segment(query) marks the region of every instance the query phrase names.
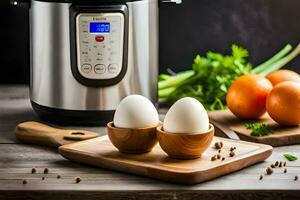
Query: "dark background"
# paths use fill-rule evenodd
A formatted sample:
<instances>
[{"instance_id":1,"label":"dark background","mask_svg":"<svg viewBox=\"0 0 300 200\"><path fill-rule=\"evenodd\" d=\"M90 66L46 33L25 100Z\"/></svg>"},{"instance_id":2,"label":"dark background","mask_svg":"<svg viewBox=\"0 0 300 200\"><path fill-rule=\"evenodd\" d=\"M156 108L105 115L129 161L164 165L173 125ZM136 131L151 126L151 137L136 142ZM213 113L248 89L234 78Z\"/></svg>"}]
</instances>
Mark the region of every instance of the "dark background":
<instances>
[{"instance_id":1,"label":"dark background","mask_svg":"<svg viewBox=\"0 0 300 200\"><path fill-rule=\"evenodd\" d=\"M265 60L282 48L285 44L290 43L294 46L300 41L300 0L183 0L183 5L174 6L162 6L160 10L160 72L164 72L168 66L175 71L179 71L190 67L196 54L202 54L209 50L218 51L224 53L229 53L231 44L234 43L244 46L250 51L250 61L255 65ZM9 5L9 0L0 0L0 19L1 27L0 36L1 40L0 51L1 66L0 83L28 83L29 79L28 14L28 10L22 8L14 7ZM300 58L298 58L289 64L288 68L300 72Z\"/></svg>"}]
</instances>

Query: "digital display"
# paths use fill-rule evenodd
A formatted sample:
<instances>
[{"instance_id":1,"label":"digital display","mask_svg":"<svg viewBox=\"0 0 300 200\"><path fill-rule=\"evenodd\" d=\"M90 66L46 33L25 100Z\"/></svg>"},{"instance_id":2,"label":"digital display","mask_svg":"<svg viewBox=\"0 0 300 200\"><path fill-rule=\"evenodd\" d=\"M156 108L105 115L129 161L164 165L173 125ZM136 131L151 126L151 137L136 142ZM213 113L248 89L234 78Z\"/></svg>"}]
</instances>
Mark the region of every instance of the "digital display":
<instances>
[{"instance_id":1,"label":"digital display","mask_svg":"<svg viewBox=\"0 0 300 200\"><path fill-rule=\"evenodd\" d=\"M90 28L90 33L109 33L110 31L110 23L108 22L91 22L89 28L90 26L89 30Z\"/></svg>"}]
</instances>

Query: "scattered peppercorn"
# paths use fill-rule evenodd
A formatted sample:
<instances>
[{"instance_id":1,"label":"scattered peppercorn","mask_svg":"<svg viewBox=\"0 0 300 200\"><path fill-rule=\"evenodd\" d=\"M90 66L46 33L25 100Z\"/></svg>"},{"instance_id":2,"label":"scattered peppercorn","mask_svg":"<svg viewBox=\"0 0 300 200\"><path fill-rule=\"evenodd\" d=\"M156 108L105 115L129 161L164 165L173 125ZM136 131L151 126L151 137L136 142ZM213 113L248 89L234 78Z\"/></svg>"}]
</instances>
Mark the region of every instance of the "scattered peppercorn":
<instances>
[{"instance_id":1,"label":"scattered peppercorn","mask_svg":"<svg viewBox=\"0 0 300 200\"><path fill-rule=\"evenodd\" d=\"M45 177L42 177L42 180L45 180Z\"/></svg>"},{"instance_id":2,"label":"scattered peppercorn","mask_svg":"<svg viewBox=\"0 0 300 200\"><path fill-rule=\"evenodd\" d=\"M273 164L272 163L270 167L272 168L275 168L275 165Z\"/></svg>"},{"instance_id":3,"label":"scattered peppercorn","mask_svg":"<svg viewBox=\"0 0 300 200\"><path fill-rule=\"evenodd\" d=\"M259 180L262 180L263 179L263 175L260 175Z\"/></svg>"},{"instance_id":4,"label":"scattered peppercorn","mask_svg":"<svg viewBox=\"0 0 300 200\"><path fill-rule=\"evenodd\" d=\"M48 168L45 168L44 170L44 174L47 174L49 172Z\"/></svg>"},{"instance_id":5,"label":"scattered peppercorn","mask_svg":"<svg viewBox=\"0 0 300 200\"><path fill-rule=\"evenodd\" d=\"M275 163L276 168L279 164L279 162L277 160Z\"/></svg>"},{"instance_id":6,"label":"scattered peppercorn","mask_svg":"<svg viewBox=\"0 0 300 200\"><path fill-rule=\"evenodd\" d=\"M221 142L216 142L215 145L216 150L217 149L221 149L223 147L223 143Z\"/></svg>"},{"instance_id":7,"label":"scattered peppercorn","mask_svg":"<svg viewBox=\"0 0 300 200\"><path fill-rule=\"evenodd\" d=\"M31 172L32 174L36 173L36 169L34 168L32 168Z\"/></svg>"},{"instance_id":8,"label":"scattered peppercorn","mask_svg":"<svg viewBox=\"0 0 300 200\"><path fill-rule=\"evenodd\" d=\"M57 175L57 179L60 179L62 177L59 175Z\"/></svg>"},{"instance_id":9,"label":"scattered peppercorn","mask_svg":"<svg viewBox=\"0 0 300 200\"><path fill-rule=\"evenodd\" d=\"M280 160L279 167L282 167L282 162Z\"/></svg>"},{"instance_id":10,"label":"scattered peppercorn","mask_svg":"<svg viewBox=\"0 0 300 200\"><path fill-rule=\"evenodd\" d=\"M27 184L27 180L23 180L22 184L23 182L23 184Z\"/></svg>"},{"instance_id":11,"label":"scattered peppercorn","mask_svg":"<svg viewBox=\"0 0 300 200\"><path fill-rule=\"evenodd\" d=\"M215 155L211 157L211 161L215 161L217 159L217 155Z\"/></svg>"},{"instance_id":12,"label":"scattered peppercorn","mask_svg":"<svg viewBox=\"0 0 300 200\"><path fill-rule=\"evenodd\" d=\"M284 168L286 166L286 162L284 162L283 164Z\"/></svg>"},{"instance_id":13,"label":"scattered peppercorn","mask_svg":"<svg viewBox=\"0 0 300 200\"><path fill-rule=\"evenodd\" d=\"M75 182L76 180L76 184L77 183L81 182L81 178L80 177L76 177Z\"/></svg>"},{"instance_id":14,"label":"scattered peppercorn","mask_svg":"<svg viewBox=\"0 0 300 200\"><path fill-rule=\"evenodd\" d=\"M217 159L221 159L221 155L219 153L217 156Z\"/></svg>"},{"instance_id":15,"label":"scattered peppercorn","mask_svg":"<svg viewBox=\"0 0 300 200\"><path fill-rule=\"evenodd\" d=\"M232 150L229 154L230 158L231 157L235 156L234 150L233 152Z\"/></svg>"},{"instance_id":16,"label":"scattered peppercorn","mask_svg":"<svg viewBox=\"0 0 300 200\"><path fill-rule=\"evenodd\" d=\"M266 170L266 173L269 175L273 173L273 169L270 167L269 166Z\"/></svg>"},{"instance_id":17,"label":"scattered peppercorn","mask_svg":"<svg viewBox=\"0 0 300 200\"><path fill-rule=\"evenodd\" d=\"M237 147L232 147L231 146L230 151L234 151L236 148Z\"/></svg>"},{"instance_id":18,"label":"scattered peppercorn","mask_svg":"<svg viewBox=\"0 0 300 200\"><path fill-rule=\"evenodd\" d=\"M225 157L222 157L222 161L226 160L225 159Z\"/></svg>"},{"instance_id":19,"label":"scattered peppercorn","mask_svg":"<svg viewBox=\"0 0 300 200\"><path fill-rule=\"evenodd\" d=\"M284 173L287 173L287 169L284 169Z\"/></svg>"},{"instance_id":20,"label":"scattered peppercorn","mask_svg":"<svg viewBox=\"0 0 300 200\"><path fill-rule=\"evenodd\" d=\"M219 148L218 153L221 153L221 149L220 150Z\"/></svg>"},{"instance_id":21,"label":"scattered peppercorn","mask_svg":"<svg viewBox=\"0 0 300 200\"><path fill-rule=\"evenodd\" d=\"M296 175L294 178L295 182L296 181L298 180L298 176Z\"/></svg>"}]
</instances>

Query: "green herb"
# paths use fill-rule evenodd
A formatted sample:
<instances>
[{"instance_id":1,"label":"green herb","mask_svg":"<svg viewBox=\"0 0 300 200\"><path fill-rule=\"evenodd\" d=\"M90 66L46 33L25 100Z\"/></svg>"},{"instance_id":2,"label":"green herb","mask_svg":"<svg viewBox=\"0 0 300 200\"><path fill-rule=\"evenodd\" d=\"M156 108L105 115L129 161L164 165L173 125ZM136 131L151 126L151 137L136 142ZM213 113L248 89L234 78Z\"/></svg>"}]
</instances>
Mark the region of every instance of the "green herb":
<instances>
[{"instance_id":1,"label":"green herb","mask_svg":"<svg viewBox=\"0 0 300 200\"><path fill-rule=\"evenodd\" d=\"M251 131L251 135L257 137L264 136L268 135L272 133L272 130L268 124L262 123L246 123L245 126L246 129L250 129Z\"/></svg>"},{"instance_id":2,"label":"green herb","mask_svg":"<svg viewBox=\"0 0 300 200\"><path fill-rule=\"evenodd\" d=\"M289 161L293 161L297 160L297 157L291 154L287 153L283 154L283 156Z\"/></svg>"},{"instance_id":3,"label":"green herb","mask_svg":"<svg viewBox=\"0 0 300 200\"><path fill-rule=\"evenodd\" d=\"M290 53L292 46L288 44L280 51L267 61L254 68L252 66L247 60L249 53L246 49L233 44L231 48L231 54L227 55L223 55L219 53L208 51L205 56L197 55L194 59L191 70L189 70L172 75L166 74L161 74L159 78L158 89L158 93L160 102L172 103L181 98L186 96L193 97L200 101L207 110L219 110L226 109L226 96L228 88L237 77L247 74L253 73L265 75L282 67L288 62L297 56L300 52L300 47L299 45Z\"/></svg>"}]
</instances>

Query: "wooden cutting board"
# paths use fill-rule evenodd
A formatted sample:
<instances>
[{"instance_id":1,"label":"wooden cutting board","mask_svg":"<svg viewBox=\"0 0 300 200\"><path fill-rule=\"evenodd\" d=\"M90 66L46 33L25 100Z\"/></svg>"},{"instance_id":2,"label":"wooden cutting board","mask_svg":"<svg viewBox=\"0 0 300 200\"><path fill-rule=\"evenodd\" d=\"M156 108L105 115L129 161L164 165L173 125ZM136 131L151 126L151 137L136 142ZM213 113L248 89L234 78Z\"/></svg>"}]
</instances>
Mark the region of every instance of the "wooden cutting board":
<instances>
[{"instance_id":1,"label":"wooden cutting board","mask_svg":"<svg viewBox=\"0 0 300 200\"><path fill-rule=\"evenodd\" d=\"M262 122L267 124L273 129L273 133L269 135L260 137L251 136L251 130L246 129L244 126L245 123L250 121L243 121L235 117L229 110L219 111L209 112L209 116L212 123L216 122L221 125L230 129L237 133L241 140L259 143L268 144L272 146L279 146L295 144L300 144L300 126L288 127L284 127L280 126L274 121L270 118L268 114L266 114L259 119L253 122Z\"/></svg>"},{"instance_id":2,"label":"wooden cutting board","mask_svg":"<svg viewBox=\"0 0 300 200\"><path fill-rule=\"evenodd\" d=\"M194 184L213 179L220 176L236 171L264 160L270 156L272 152L272 146L247 142L215 137L209 149L199 159L187 160L179 160L168 158L158 145L149 153L141 154L123 154L118 152L116 148L112 145L107 136L105 136L65 145L58 148L61 155L70 160L95 166L112 170L135 174L174 183L187 184ZM218 152L213 146L216 141L222 141L224 145L221 151L221 156L225 158L224 162L220 159L212 162L210 158ZM236 155L233 157L229 157L229 151L230 147L236 147L235 151Z\"/></svg>"}]
</instances>

